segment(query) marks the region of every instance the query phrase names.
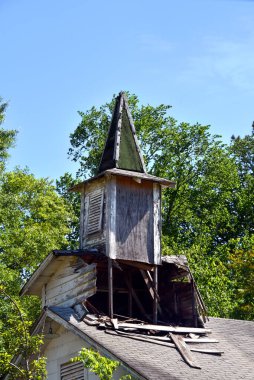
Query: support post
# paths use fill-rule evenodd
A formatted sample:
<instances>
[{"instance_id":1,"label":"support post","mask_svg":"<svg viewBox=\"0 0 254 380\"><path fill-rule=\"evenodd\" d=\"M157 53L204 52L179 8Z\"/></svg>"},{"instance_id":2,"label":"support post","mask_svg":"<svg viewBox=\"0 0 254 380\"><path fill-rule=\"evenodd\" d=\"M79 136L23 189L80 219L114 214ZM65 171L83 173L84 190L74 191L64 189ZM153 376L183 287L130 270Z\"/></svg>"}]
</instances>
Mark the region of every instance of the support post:
<instances>
[{"instance_id":1,"label":"support post","mask_svg":"<svg viewBox=\"0 0 254 380\"><path fill-rule=\"evenodd\" d=\"M158 298L155 296L153 300L153 323L156 324L157 324L158 318ZM156 266L154 266L153 277L153 281L155 292L156 293L158 294L158 267Z\"/></svg>"},{"instance_id":2,"label":"support post","mask_svg":"<svg viewBox=\"0 0 254 380\"><path fill-rule=\"evenodd\" d=\"M113 318L113 270L112 259L110 258L108 258L108 313L110 318Z\"/></svg>"},{"instance_id":3,"label":"support post","mask_svg":"<svg viewBox=\"0 0 254 380\"><path fill-rule=\"evenodd\" d=\"M128 276L128 278L130 286L128 289L128 313L129 317L132 317L132 290L131 292L132 284L132 275L129 271Z\"/></svg>"},{"instance_id":4,"label":"support post","mask_svg":"<svg viewBox=\"0 0 254 380\"><path fill-rule=\"evenodd\" d=\"M197 327L197 320L196 305L195 292L193 279L191 279L191 284L192 300L192 315L193 319L194 327Z\"/></svg>"}]
</instances>

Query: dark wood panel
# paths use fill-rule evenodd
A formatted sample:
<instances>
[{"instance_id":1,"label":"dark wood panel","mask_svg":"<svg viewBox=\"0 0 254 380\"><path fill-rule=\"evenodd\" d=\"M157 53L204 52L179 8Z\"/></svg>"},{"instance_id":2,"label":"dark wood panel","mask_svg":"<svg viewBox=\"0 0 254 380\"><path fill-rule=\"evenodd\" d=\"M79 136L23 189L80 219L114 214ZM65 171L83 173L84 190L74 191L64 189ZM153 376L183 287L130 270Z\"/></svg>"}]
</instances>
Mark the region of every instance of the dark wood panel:
<instances>
[{"instance_id":1,"label":"dark wood panel","mask_svg":"<svg viewBox=\"0 0 254 380\"><path fill-rule=\"evenodd\" d=\"M116 258L120 259L131 260L149 263L154 263L153 252L154 243L153 222L153 185L150 183L143 183L139 184L130 178L117 178L116 187Z\"/></svg>"}]
</instances>

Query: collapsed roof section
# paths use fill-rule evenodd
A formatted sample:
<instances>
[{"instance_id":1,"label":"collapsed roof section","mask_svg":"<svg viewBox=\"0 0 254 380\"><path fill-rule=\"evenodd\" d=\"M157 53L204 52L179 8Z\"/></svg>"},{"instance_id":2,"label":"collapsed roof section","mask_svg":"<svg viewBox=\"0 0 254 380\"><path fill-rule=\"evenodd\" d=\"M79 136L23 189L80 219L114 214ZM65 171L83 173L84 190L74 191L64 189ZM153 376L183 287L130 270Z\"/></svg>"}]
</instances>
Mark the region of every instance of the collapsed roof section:
<instances>
[{"instance_id":1,"label":"collapsed roof section","mask_svg":"<svg viewBox=\"0 0 254 380\"><path fill-rule=\"evenodd\" d=\"M158 269L158 285L157 290L154 281L154 266L149 264L124 260L113 260L112 270L114 279L113 288L109 290L108 277L108 258L101 252L94 250L75 250L71 251L53 251L45 260L22 289L21 295L31 294L41 296L43 305L49 307L53 306L74 307L78 305L86 305L93 310L97 310L101 315L111 315L109 297L111 290L114 301L114 308L112 316L122 315L129 318L136 318L150 323L153 322L154 304L155 300L158 307L158 322L165 324L175 324L189 326L202 326L206 319L206 312L203 302L184 256L170 256L162 257L162 264Z\"/></svg>"},{"instance_id":2,"label":"collapsed roof section","mask_svg":"<svg viewBox=\"0 0 254 380\"><path fill-rule=\"evenodd\" d=\"M134 124L129 108L126 96L123 91L116 97L116 102L111 123L109 130L108 135L98 172L98 174L108 169L116 168L146 173L146 170L143 158L139 147Z\"/></svg>"}]
</instances>

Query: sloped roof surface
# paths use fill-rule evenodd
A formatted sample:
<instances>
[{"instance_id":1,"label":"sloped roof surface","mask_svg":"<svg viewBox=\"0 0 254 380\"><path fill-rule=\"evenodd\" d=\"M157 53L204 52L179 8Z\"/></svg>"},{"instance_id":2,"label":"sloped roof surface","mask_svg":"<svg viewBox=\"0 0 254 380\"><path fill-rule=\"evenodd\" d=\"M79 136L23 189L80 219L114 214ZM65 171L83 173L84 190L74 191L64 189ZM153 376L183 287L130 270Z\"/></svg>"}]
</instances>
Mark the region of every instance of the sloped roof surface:
<instances>
[{"instance_id":1,"label":"sloped roof surface","mask_svg":"<svg viewBox=\"0 0 254 380\"><path fill-rule=\"evenodd\" d=\"M213 332L211 337L219 340L219 343L213 344L198 344L199 348L212 348L224 351L223 355L219 356L204 354L193 352L192 354L195 360L201 367L201 369L190 368L183 360L176 349L152 343L135 340L121 336L113 336L83 322L78 322L72 308L66 308L52 307L50 310L52 315L63 321L63 323L85 339L87 337L113 354L130 367L143 378L149 380L209 380L213 379L218 380L237 380L241 379L250 380L254 380L254 322L234 320L215 318L211 318L206 327L211 328Z\"/></svg>"}]
</instances>

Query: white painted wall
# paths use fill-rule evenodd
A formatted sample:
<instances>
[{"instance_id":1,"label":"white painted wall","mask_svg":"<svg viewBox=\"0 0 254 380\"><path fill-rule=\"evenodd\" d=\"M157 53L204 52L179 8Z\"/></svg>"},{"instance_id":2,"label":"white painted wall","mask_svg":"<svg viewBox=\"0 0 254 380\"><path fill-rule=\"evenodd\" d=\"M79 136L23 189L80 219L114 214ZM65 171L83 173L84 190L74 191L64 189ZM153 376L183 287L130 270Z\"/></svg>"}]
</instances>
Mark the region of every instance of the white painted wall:
<instances>
[{"instance_id":1,"label":"white painted wall","mask_svg":"<svg viewBox=\"0 0 254 380\"><path fill-rule=\"evenodd\" d=\"M59 336L55 338L45 347L44 355L47 357L47 371L48 373L47 380L60 380L60 365L69 361L73 357L77 355L80 350L84 347L89 348L85 341L71 332L62 327L60 327L56 332ZM84 367L84 380L98 380L99 378L95 374L91 373L86 369ZM120 366L115 373L114 380L118 380L123 374L127 374L126 370Z\"/></svg>"}]
</instances>

